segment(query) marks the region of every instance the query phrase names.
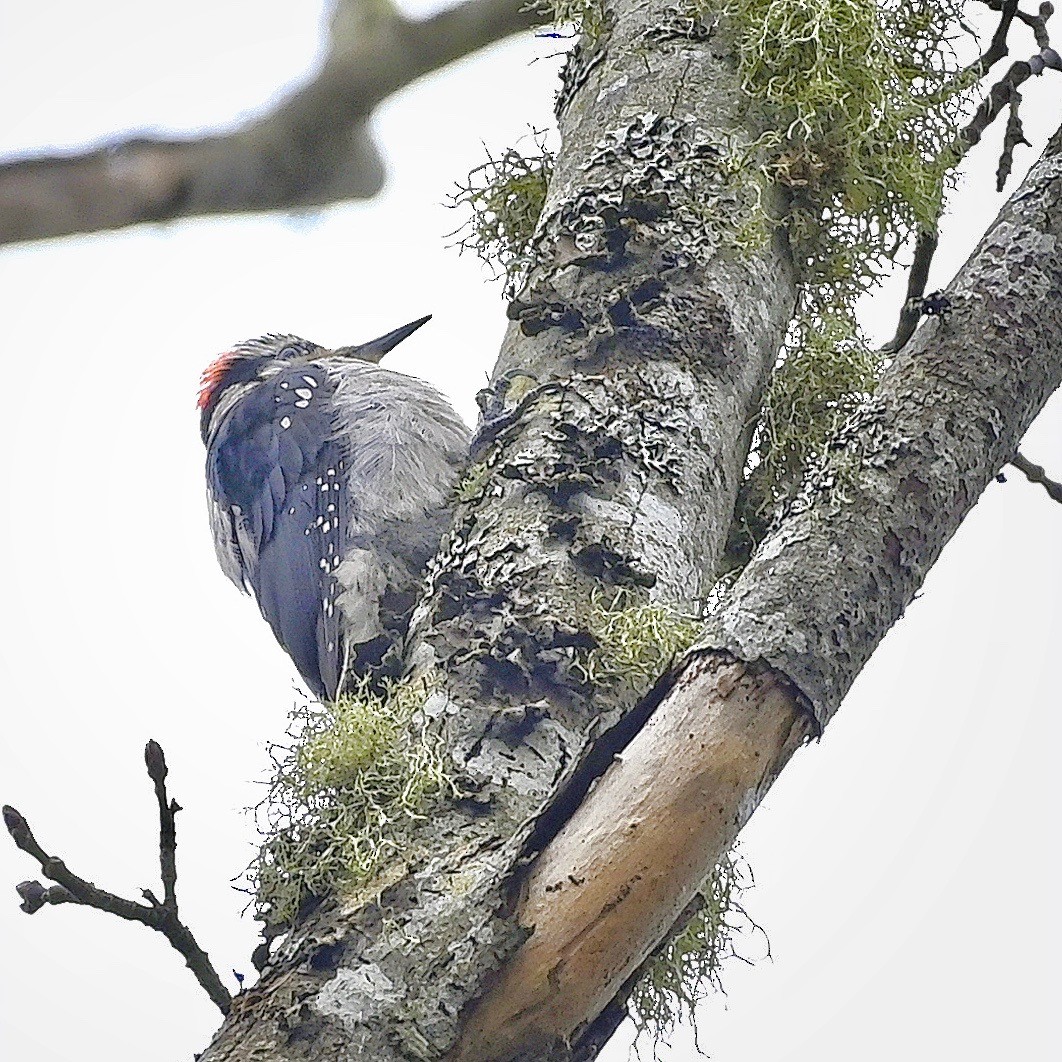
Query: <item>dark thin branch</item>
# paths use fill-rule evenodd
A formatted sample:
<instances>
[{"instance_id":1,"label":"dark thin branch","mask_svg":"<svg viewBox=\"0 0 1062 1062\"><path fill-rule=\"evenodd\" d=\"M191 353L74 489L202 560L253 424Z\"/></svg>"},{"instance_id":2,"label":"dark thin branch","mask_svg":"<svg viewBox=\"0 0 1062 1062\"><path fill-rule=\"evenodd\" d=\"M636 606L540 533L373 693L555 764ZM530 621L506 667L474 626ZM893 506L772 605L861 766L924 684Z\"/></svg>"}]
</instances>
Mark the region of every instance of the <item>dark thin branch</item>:
<instances>
[{"instance_id":1,"label":"dark thin branch","mask_svg":"<svg viewBox=\"0 0 1062 1062\"><path fill-rule=\"evenodd\" d=\"M3 811L4 823L16 845L39 863L44 876L57 883L65 889L70 898L60 902L75 902L119 917L155 928L156 912L154 907L128 900L101 889L70 871L62 859L50 855L39 845L26 820L14 807L4 806ZM45 899L46 903L53 901Z\"/></svg>"},{"instance_id":2,"label":"dark thin branch","mask_svg":"<svg viewBox=\"0 0 1062 1062\"><path fill-rule=\"evenodd\" d=\"M162 748L156 741L150 739L145 748L145 761L149 776L153 783L159 808L160 830L160 873L164 890L164 905L176 909L176 845L175 814L181 809L175 800L168 800L165 785L165 780L168 772Z\"/></svg>"},{"instance_id":3,"label":"dark thin branch","mask_svg":"<svg viewBox=\"0 0 1062 1062\"><path fill-rule=\"evenodd\" d=\"M44 876L58 884L47 888L37 880L24 881L15 888L22 900L21 909L28 914L34 914L44 906L72 903L96 909L128 921L137 922L161 933L181 955L200 984L223 1013L228 1013L232 998L212 965L206 952L199 946L191 932L179 919L176 899L175 828L174 816L180 808L176 801L168 799L165 787L166 765L162 748L154 741L149 741L145 749L145 761L158 798L160 818L160 862L163 882L164 900L160 902L150 890L142 890L146 903L129 900L102 889L71 871L62 859L48 854L37 841L25 817L12 806L3 806L4 824L17 847L37 861Z\"/></svg>"},{"instance_id":4,"label":"dark thin branch","mask_svg":"<svg viewBox=\"0 0 1062 1062\"><path fill-rule=\"evenodd\" d=\"M1041 50L1029 59L1014 62L1003 77L994 84L968 124L959 134L951 149L957 153L956 161L981 139L987 129L1003 109L1009 107L1014 94L1029 77L1041 75L1046 68L1062 69L1058 54L1050 45L1045 24L1055 10L1050 3L1043 3L1037 16L1027 16L1019 11L1014 14L1030 25L1035 24L1034 32Z\"/></svg>"},{"instance_id":5,"label":"dark thin branch","mask_svg":"<svg viewBox=\"0 0 1062 1062\"><path fill-rule=\"evenodd\" d=\"M1028 460L1022 453L1018 452L1010 462L1014 467L1024 474L1030 482L1043 486L1050 498L1062 505L1062 483L1048 477L1043 467Z\"/></svg>"},{"instance_id":6,"label":"dark thin branch","mask_svg":"<svg viewBox=\"0 0 1062 1062\"><path fill-rule=\"evenodd\" d=\"M1032 146L1024 134L1024 130L1020 115L1020 108L1022 100L1021 94L1017 89L1013 89L1011 94L1008 117L1001 154L997 170L996 191L1002 192L1011 173L1013 166L1013 152L1018 145Z\"/></svg>"},{"instance_id":7,"label":"dark thin branch","mask_svg":"<svg viewBox=\"0 0 1062 1062\"><path fill-rule=\"evenodd\" d=\"M906 295L894 337L883 349L886 354L896 353L904 346L913 334L921 316L920 305L927 285L930 266L938 244L938 234L935 230L920 232L916 242L914 258L909 274Z\"/></svg>"},{"instance_id":8,"label":"dark thin branch","mask_svg":"<svg viewBox=\"0 0 1062 1062\"><path fill-rule=\"evenodd\" d=\"M1011 25L1018 8L1018 0L985 0L988 7L1001 13L1001 17L991 41L989 47L981 57L964 70L963 75L976 69L979 77L983 76L994 64L1009 54L1008 37Z\"/></svg>"},{"instance_id":9,"label":"dark thin branch","mask_svg":"<svg viewBox=\"0 0 1062 1062\"><path fill-rule=\"evenodd\" d=\"M1062 61L1050 45L1046 24L1055 10L1051 3L1042 3L1036 16L1019 11L1016 0L983 0L990 9L1001 12L1001 18L988 49L964 74L975 69L982 73L1008 54L1007 36L1015 17L1032 28L1041 52L1030 59L1014 62L1004 76L992 87L968 124L961 130L948 150L954 154L954 166L979 142L996 117L1006 109L1009 116L997 173L997 190L1001 191L1012 170L1014 149L1021 144L1031 146L1025 137L1019 113L1021 98L1019 87L1031 77L1041 75L1046 68L1062 70ZM936 229L918 235L906 294L894 337L881 350L888 355L896 354L911 338L923 313L922 301L928 281L928 273L939 241Z\"/></svg>"},{"instance_id":10,"label":"dark thin branch","mask_svg":"<svg viewBox=\"0 0 1062 1062\"><path fill-rule=\"evenodd\" d=\"M1008 106L1013 93L1027 80L1032 76L1032 68L1028 61L1021 60L1012 64L1006 75L991 88L968 125L961 131L953 147L958 150L960 158L972 147L978 143L987 129L1003 109Z\"/></svg>"},{"instance_id":11,"label":"dark thin branch","mask_svg":"<svg viewBox=\"0 0 1062 1062\"><path fill-rule=\"evenodd\" d=\"M0 244L97 231L193 216L314 207L338 201L372 197L384 183L384 164L368 132L369 117L380 102L420 77L533 24L537 18L518 0L470 0L418 22L405 18L385 0L338 0L332 24L330 52L314 78L258 119L224 134L188 139L125 138L95 149L61 156L15 159L0 164Z\"/></svg>"},{"instance_id":12,"label":"dark thin branch","mask_svg":"<svg viewBox=\"0 0 1062 1062\"><path fill-rule=\"evenodd\" d=\"M1032 15L1020 10L1016 10L1016 17L1028 27L1032 29L1036 43L1042 49L1049 49L1051 44L1046 26L1046 22L1054 12L1054 6L1049 1L1039 4L1038 15Z\"/></svg>"}]
</instances>

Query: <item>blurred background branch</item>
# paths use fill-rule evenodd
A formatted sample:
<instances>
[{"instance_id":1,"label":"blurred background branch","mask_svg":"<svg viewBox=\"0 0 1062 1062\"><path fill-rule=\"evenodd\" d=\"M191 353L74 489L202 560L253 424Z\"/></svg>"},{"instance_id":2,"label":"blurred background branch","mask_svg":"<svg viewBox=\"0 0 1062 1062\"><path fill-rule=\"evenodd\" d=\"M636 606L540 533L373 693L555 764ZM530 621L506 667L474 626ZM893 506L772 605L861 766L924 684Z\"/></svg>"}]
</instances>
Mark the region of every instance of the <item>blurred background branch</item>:
<instances>
[{"instance_id":1,"label":"blurred background branch","mask_svg":"<svg viewBox=\"0 0 1062 1062\"><path fill-rule=\"evenodd\" d=\"M83 152L11 160L0 164L0 244L119 228L138 223L194 216L312 207L343 200L369 198L381 190L386 168L367 128L375 106L418 78L531 25L536 19L519 0L470 0L422 20L407 19L387 0L337 0L331 18L328 50L313 79L263 115L227 134L188 138L128 138Z\"/></svg>"}]
</instances>

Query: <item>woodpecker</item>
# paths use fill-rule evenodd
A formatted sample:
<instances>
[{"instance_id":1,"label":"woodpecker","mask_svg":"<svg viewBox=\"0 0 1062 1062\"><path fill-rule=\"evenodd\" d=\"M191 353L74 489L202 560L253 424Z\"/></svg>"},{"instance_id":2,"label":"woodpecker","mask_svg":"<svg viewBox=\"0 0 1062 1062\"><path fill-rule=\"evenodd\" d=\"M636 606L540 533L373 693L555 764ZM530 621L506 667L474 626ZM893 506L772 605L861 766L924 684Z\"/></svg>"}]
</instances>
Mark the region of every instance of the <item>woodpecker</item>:
<instances>
[{"instance_id":1,"label":"woodpecker","mask_svg":"<svg viewBox=\"0 0 1062 1062\"><path fill-rule=\"evenodd\" d=\"M365 344L329 350L297 336L271 334L237 344L214 360L203 373L198 401L206 460L208 508L217 556L224 573L242 590L253 593L263 615L314 695L333 701L351 672L364 673L380 666L403 635L418 584L446 526L445 504L468 454L469 431L443 395L423 381L378 366L381 358L431 318L426 316Z\"/></svg>"}]
</instances>

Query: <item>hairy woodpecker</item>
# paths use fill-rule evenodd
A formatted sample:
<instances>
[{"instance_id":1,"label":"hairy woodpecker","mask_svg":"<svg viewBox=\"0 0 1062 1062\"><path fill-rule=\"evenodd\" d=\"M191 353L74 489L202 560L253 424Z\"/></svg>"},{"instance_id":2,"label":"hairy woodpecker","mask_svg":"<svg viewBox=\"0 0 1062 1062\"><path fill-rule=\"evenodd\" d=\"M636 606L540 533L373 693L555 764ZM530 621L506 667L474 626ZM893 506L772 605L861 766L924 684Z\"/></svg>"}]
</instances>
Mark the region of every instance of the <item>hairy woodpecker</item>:
<instances>
[{"instance_id":1,"label":"hairy woodpecker","mask_svg":"<svg viewBox=\"0 0 1062 1062\"><path fill-rule=\"evenodd\" d=\"M468 453L469 432L445 398L426 382L378 366L379 359L430 319L426 316L366 344L330 350L292 335L270 335L240 343L214 360L203 373L198 403L205 447L208 504L217 557L225 574L241 589L253 592L263 616L315 695L331 700L341 691L347 674L377 667L403 635L418 584L446 525L444 505Z\"/></svg>"}]
</instances>

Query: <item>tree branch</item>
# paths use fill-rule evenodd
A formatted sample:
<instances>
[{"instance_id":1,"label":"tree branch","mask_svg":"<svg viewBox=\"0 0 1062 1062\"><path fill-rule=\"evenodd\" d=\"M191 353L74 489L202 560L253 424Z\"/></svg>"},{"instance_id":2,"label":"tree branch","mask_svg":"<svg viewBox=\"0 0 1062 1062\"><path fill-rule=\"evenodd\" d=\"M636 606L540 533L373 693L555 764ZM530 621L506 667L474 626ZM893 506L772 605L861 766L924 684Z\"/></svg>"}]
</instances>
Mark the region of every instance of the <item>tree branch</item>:
<instances>
[{"instance_id":1,"label":"tree branch","mask_svg":"<svg viewBox=\"0 0 1062 1062\"><path fill-rule=\"evenodd\" d=\"M1000 20L991 40L989 48L962 73L968 74L972 71L977 71L978 79L997 62L1009 54L1008 38L1011 25L1017 12L1018 0L982 0L990 9L1000 12Z\"/></svg>"},{"instance_id":2,"label":"tree branch","mask_svg":"<svg viewBox=\"0 0 1062 1062\"><path fill-rule=\"evenodd\" d=\"M1048 477L1043 467L1030 461L1019 451L1010 461L1012 465L1025 475L1030 482L1043 486L1050 498L1057 502L1062 503L1062 483Z\"/></svg>"},{"instance_id":3,"label":"tree branch","mask_svg":"<svg viewBox=\"0 0 1062 1062\"><path fill-rule=\"evenodd\" d=\"M1051 3L1042 3L1037 16L1027 15L1018 10L1017 0L984 0L990 8L1001 12L1001 18L989 47L979 60L968 69L983 73L1009 53L1007 37L1014 18L1018 17L1032 27L1041 52L1028 60L1014 63L988 92L982 104L948 149L955 155L955 165L980 141L987 129L1006 106L1009 114L1008 124L997 172L997 191L1002 191L1013 166L1013 151L1019 144L1030 145L1024 136L1019 114L1021 99L1019 88L1029 77L1042 74L1048 67L1062 71L1062 62L1050 45L1046 24L1055 9ZM882 349L885 354L895 354L911 339L923 312L922 301L928 281L929 270L939 241L936 228L918 235L905 298L894 337Z\"/></svg>"},{"instance_id":4,"label":"tree branch","mask_svg":"<svg viewBox=\"0 0 1062 1062\"><path fill-rule=\"evenodd\" d=\"M1040 76L1046 68L1062 72L1062 60L1052 47L1043 47L1040 52L1026 60L1018 60L1012 64L1002 78L993 85L971 120L960 133L952 147L959 158L980 141L988 127L1005 108L1009 108L1011 100L1022 84L1033 76ZM1047 11L1039 17L1045 22L1054 11L1049 3L1041 7Z\"/></svg>"},{"instance_id":5,"label":"tree branch","mask_svg":"<svg viewBox=\"0 0 1062 1062\"><path fill-rule=\"evenodd\" d=\"M168 771L161 745L150 739L145 748L145 761L149 776L153 783L159 809L160 831L160 873L164 890L164 905L176 908L176 845L175 814L181 809L175 800L168 800L165 783Z\"/></svg>"},{"instance_id":6,"label":"tree branch","mask_svg":"<svg viewBox=\"0 0 1062 1062\"><path fill-rule=\"evenodd\" d=\"M930 267L938 245L938 233L935 228L930 232L922 232L917 236L914 258L908 276L907 290L894 337L883 349L886 354L895 354L906 344L913 334L922 315L921 306L927 283Z\"/></svg>"},{"instance_id":7,"label":"tree branch","mask_svg":"<svg viewBox=\"0 0 1062 1062\"><path fill-rule=\"evenodd\" d=\"M176 839L174 817L180 806L168 798L165 786L167 769L162 748L152 739L145 748L145 762L158 799L160 820L160 864L164 898L161 903L149 889L142 892L147 903L131 901L102 889L72 872L60 858L48 854L37 841L26 819L13 807L3 806L4 823L16 846L38 862L45 877L58 883L47 889L39 881L24 881L16 887L22 900L21 909L31 915L49 904L74 903L93 908L125 920L137 922L163 934L184 959L202 987L223 1013L228 1013L231 998L212 965L206 952L199 946L192 933L179 919L176 897Z\"/></svg>"},{"instance_id":8,"label":"tree branch","mask_svg":"<svg viewBox=\"0 0 1062 1062\"><path fill-rule=\"evenodd\" d=\"M1002 211L948 292L957 310L897 357L875 395L842 433L834 447L835 464L827 467L758 550L707 626L705 639L688 656L654 714L538 858L522 890L517 921L534 931L467 1015L453 1062L536 1056L534 1046L578 1040L580 1026L602 1011L722 856L804 736L822 730L877 644L913 598L928 570L1062 377L1062 128L1015 196ZM667 830L641 828L662 821Z\"/></svg>"},{"instance_id":9,"label":"tree branch","mask_svg":"<svg viewBox=\"0 0 1062 1062\"><path fill-rule=\"evenodd\" d=\"M83 153L12 160L0 165L0 244L119 228L127 225L201 215L300 208L375 195L384 180L384 166L366 128L375 105L421 76L533 24L535 18L519 0L470 0L422 21L411 21L377 0L340 0L333 19L329 55L313 80L258 120L224 135L190 139L131 138Z\"/></svg>"}]
</instances>

